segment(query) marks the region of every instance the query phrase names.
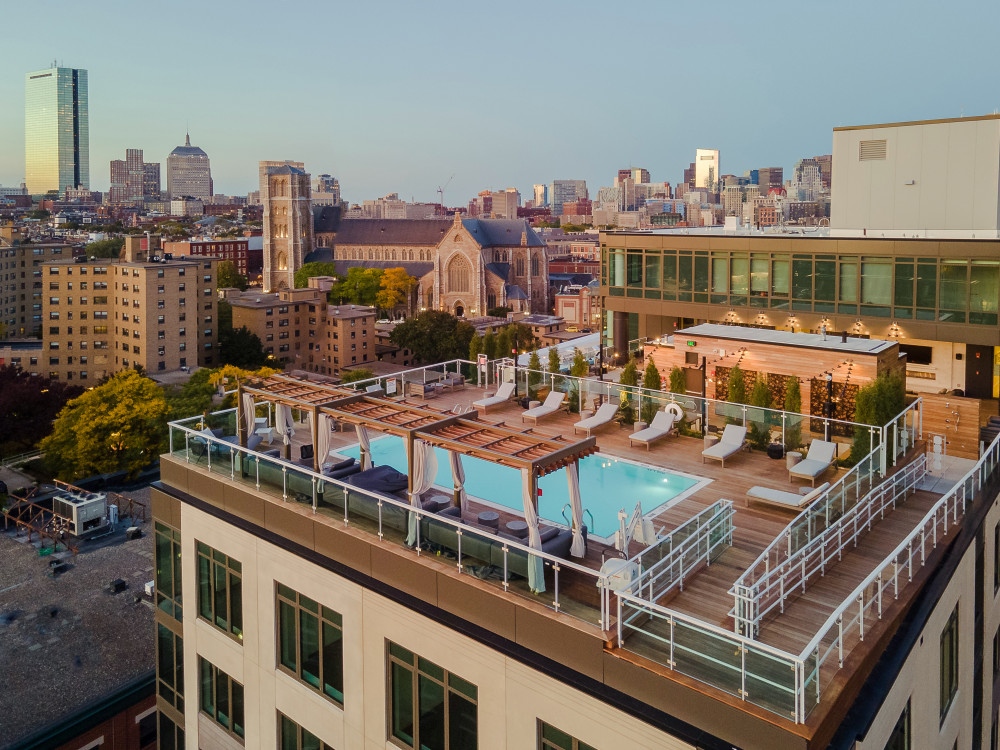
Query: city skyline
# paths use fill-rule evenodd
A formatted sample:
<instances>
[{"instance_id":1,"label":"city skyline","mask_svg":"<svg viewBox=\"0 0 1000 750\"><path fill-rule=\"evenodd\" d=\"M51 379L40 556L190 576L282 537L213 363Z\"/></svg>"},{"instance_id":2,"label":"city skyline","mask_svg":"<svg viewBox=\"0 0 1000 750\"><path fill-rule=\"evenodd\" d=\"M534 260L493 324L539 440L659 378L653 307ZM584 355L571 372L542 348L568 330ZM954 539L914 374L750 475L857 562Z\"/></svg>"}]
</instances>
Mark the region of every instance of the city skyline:
<instances>
[{"instance_id":1,"label":"city skyline","mask_svg":"<svg viewBox=\"0 0 1000 750\"><path fill-rule=\"evenodd\" d=\"M874 8L851 3L821 10L786 4L763 17L746 7L724 5L710 18L688 9L642 4L624 14L596 4L535 10L532 16L488 18L497 50L483 49L484 11L453 4L430 16L425 9L390 3L379 10L301 2L286 20L300 55L270 55L253 3L179 4L167 18L114 2L100 16L100 35L121 40L121 45L97 45L80 29L97 28L93 10L62 3L49 19L45 45L14 31L32 23L30 8L10 8L3 39L11 65L0 78L0 95L10 104L0 112L0 185L18 185L24 176L23 74L55 60L90 71L93 188L108 190L107 164L126 148L142 148L150 161L163 163L187 130L212 159L216 193L243 194L255 188L258 160L300 159L311 173L335 174L352 203L397 191L403 199L436 202L438 186L447 183L445 203L459 206L483 189L514 187L528 197L532 184L584 178L591 190L611 183L619 168L630 165L648 168L654 181L677 183L697 148L719 149L725 174L776 164L788 174L797 159L830 152L833 126L984 114L995 110L987 32L1000 17L1000 9L971 3L944 16L894 4ZM184 32L212 30L198 59L164 54ZM763 34L787 40L766 60L752 53ZM689 29L710 20L716 46L708 52ZM516 73L499 79L483 72L505 58ZM632 58L626 69L600 62L613 51ZM940 54L920 56L917 43L933 40ZM739 60L742 76L730 76L732 60ZM965 23L972 11L978 23Z\"/></svg>"}]
</instances>

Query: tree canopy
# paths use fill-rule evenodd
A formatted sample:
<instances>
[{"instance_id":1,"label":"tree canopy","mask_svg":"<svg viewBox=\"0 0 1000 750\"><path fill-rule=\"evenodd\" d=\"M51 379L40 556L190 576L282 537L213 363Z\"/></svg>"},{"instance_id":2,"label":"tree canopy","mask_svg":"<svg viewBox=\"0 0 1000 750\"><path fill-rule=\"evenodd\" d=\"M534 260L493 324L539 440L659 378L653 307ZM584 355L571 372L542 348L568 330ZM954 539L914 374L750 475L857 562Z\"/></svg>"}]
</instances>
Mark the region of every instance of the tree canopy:
<instances>
[{"instance_id":1,"label":"tree canopy","mask_svg":"<svg viewBox=\"0 0 1000 750\"><path fill-rule=\"evenodd\" d=\"M425 363L432 363L461 358L465 358L469 351L470 342L476 331L472 325L443 311L427 310L406 320L395 327L390 335L390 340L397 345L411 350L418 361Z\"/></svg>"},{"instance_id":2,"label":"tree canopy","mask_svg":"<svg viewBox=\"0 0 1000 750\"><path fill-rule=\"evenodd\" d=\"M116 237L92 242L86 245L84 249L85 254L89 257L117 259L122 251L125 241L123 237Z\"/></svg>"},{"instance_id":3,"label":"tree canopy","mask_svg":"<svg viewBox=\"0 0 1000 750\"><path fill-rule=\"evenodd\" d=\"M418 281L415 277L409 275L402 267L386 269L381 277L379 290L376 294L375 302L377 307L389 311L401 304L409 302L410 296Z\"/></svg>"},{"instance_id":4,"label":"tree canopy","mask_svg":"<svg viewBox=\"0 0 1000 750\"><path fill-rule=\"evenodd\" d=\"M343 370L341 373L341 382L345 384L370 379L374 377L374 372L371 370L363 368L356 368L358 369Z\"/></svg>"},{"instance_id":5,"label":"tree canopy","mask_svg":"<svg viewBox=\"0 0 1000 750\"><path fill-rule=\"evenodd\" d=\"M370 306L376 306L377 296L381 288L381 281L385 271L381 269L368 269L360 267L353 267L348 270L347 276L339 280L331 289L328 294L328 299L331 304L352 304Z\"/></svg>"},{"instance_id":6,"label":"tree canopy","mask_svg":"<svg viewBox=\"0 0 1000 750\"><path fill-rule=\"evenodd\" d=\"M336 272L336 267L334 263L330 262L313 262L302 265L294 274L294 288L304 288L308 286L308 279L312 277L321 276L332 276L338 279L342 278Z\"/></svg>"},{"instance_id":7,"label":"tree canopy","mask_svg":"<svg viewBox=\"0 0 1000 750\"><path fill-rule=\"evenodd\" d=\"M51 434L41 441L41 447L46 454L46 462L55 475L68 481L95 474L125 471L134 476L155 460L162 448L165 435L163 427L168 410L163 390L153 381L132 370L124 370L115 374L105 383L85 392L67 403L59 413Z\"/></svg>"},{"instance_id":8,"label":"tree canopy","mask_svg":"<svg viewBox=\"0 0 1000 750\"><path fill-rule=\"evenodd\" d=\"M272 362L269 356L264 352L263 343L257 335L244 326L238 329L230 327L224 328L220 326L219 337L220 360L223 365L231 365L245 369L255 369L266 366Z\"/></svg>"},{"instance_id":9,"label":"tree canopy","mask_svg":"<svg viewBox=\"0 0 1000 750\"><path fill-rule=\"evenodd\" d=\"M248 281L246 277L239 273L234 261L224 260L219 263L217 274L217 288L236 288L244 291L248 286Z\"/></svg>"},{"instance_id":10,"label":"tree canopy","mask_svg":"<svg viewBox=\"0 0 1000 750\"><path fill-rule=\"evenodd\" d=\"M61 381L53 381L41 376L34 376L12 365L0 366L0 454L12 454L30 449L49 433L53 421L67 401L83 393L82 387L68 385Z\"/></svg>"}]
</instances>

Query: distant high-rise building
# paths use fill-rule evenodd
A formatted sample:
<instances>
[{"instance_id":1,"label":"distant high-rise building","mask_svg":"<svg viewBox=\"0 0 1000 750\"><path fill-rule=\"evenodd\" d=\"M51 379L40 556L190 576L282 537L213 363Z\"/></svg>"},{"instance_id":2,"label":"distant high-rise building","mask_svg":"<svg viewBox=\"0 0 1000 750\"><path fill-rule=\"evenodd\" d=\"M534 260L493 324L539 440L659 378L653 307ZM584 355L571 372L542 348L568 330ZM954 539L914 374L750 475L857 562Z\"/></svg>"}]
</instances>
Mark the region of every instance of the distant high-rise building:
<instances>
[{"instance_id":1,"label":"distant high-rise building","mask_svg":"<svg viewBox=\"0 0 1000 750\"><path fill-rule=\"evenodd\" d=\"M141 201L143 197L144 170L143 149L126 149L126 200L131 201Z\"/></svg>"},{"instance_id":2,"label":"distant high-rise building","mask_svg":"<svg viewBox=\"0 0 1000 750\"><path fill-rule=\"evenodd\" d=\"M535 208L540 208L548 205L549 200L548 191L548 185L542 184L533 184L533 191L534 195L533 204Z\"/></svg>"},{"instance_id":3,"label":"distant high-rise building","mask_svg":"<svg viewBox=\"0 0 1000 750\"><path fill-rule=\"evenodd\" d=\"M822 187L826 190L830 190L831 186L832 164L832 155L827 154L813 157L819 168Z\"/></svg>"},{"instance_id":4,"label":"distant high-rise building","mask_svg":"<svg viewBox=\"0 0 1000 750\"><path fill-rule=\"evenodd\" d=\"M585 180L555 180L550 184L548 200L552 210L552 215L558 216L562 214L562 204L568 202L574 202L580 199L588 199L589 197Z\"/></svg>"},{"instance_id":5,"label":"distant high-rise building","mask_svg":"<svg viewBox=\"0 0 1000 750\"><path fill-rule=\"evenodd\" d=\"M126 161L118 159L110 161L110 186L108 196L108 203L113 204L119 204L125 202L127 176Z\"/></svg>"},{"instance_id":6,"label":"distant high-rise building","mask_svg":"<svg viewBox=\"0 0 1000 750\"><path fill-rule=\"evenodd\" d=\"M63 192L66 188L89 187L89 142L88 75L86 70L59 67L27 73L25 92L25 171L28 190L32 194L42 194L53 190Z\"/></svg>"},{"instance_id":7,"label":"distant high-rise building","mask_svg":"<svg viewBox=\"0 0 1000 750\"><path fill-rule=\"evenodd\" d=\"M794 166L789 194L790 198L801 201L813 201L817 199L822 191L821 175L819 166L815 159L807 158L798 160Z\"/></svg>"},{"instance_id":8,"label":"distant high-rise building","mask_svg":"<svg viewBox=\"0 0 1000 750\"><path fill-rule=\"evenodd\" d=\"M769 168L761 168L755 171L758 173L758 184L761 195L766 196L771 189L781 190L783 187L783 167L771 167Z\"/></svg>"},{"instance_id":9,"label":"distant high-rise building","mask_svg":"<svg viewBox=\"0 0 1000 750\"><path fill-rule=\"evenodd\" d=\"M191 146L189 133L183 146L179 146L173 150L167 158L167 191L170 198L190 197L202 199L206 199L212 196L213 190L209 157L200 147Z\"/></svg>"},{"instance_id":10,"label":"distant high-rise building","mask_svg":"<svg viewBox=\"0 0 1000 750\"><path fill-rule=\"evenodd\" d=\"M696 164L693 161L683 172L682 184L689 188L695 187Z\"/></svg>"},{"instance_id":11,"label":"distant high-rise building","mask_svg":"<svg viewBox=\"0 0 1000 750\"><path fill-rule=\"evenodd\" d=\"M302 266L305 255L313 250L313 218L312 214L310 176L305 170L303 162L285 161L260 161L259 166L259 180L261 200L264 208L263 217L264 256L263 261L263 288L268 292L294 288L294 273Z\"/></svg>"},{"instance_id":12,"label":"distant high-rise building","mask_svg":"<svg viewBox=\"0 0 1000 750\"><path fill-rule=\"evenodd\" d=\"M314 181L312 188L312 202L314 206L335 206L340 205L341 201L340 187L339 182L336 178L328 174L321 174Z\"/></svg>"},{"instance_id":13,"label":"distant high-rise building","mask_svg":"<svg viewBox=\"0 0 1000 750\"><path fill-rule=\"evenodd\" d=\"M161 188L160 163L143 163L143 187L142 192L144 198L157 201L161 199Z\"/></svg>"},{"instance_id":14,"label":"distant high-rise building","mask_svg":"<svg viewBox=\"0 0 1000 750\"><path fill-rule=\"evenodd\" d=\"M508 188L505 190L491 193L492 202L491 213L494 218L503 219L517 219L517 209L520 204L520 193L514 188Z\"/></svg>"},{"instance_id":15,"label":"distant high-rise building","mask_svg":"<svg viewBox=\"0 0 1000 750\"><path fill-rule=\"evenodd\" d=\"M708 189L712 192L717 192L720 173L720 153L718 149L696 149L696 158L694 163L695 173L695 187Z\"/></svg>"}]
</instances>

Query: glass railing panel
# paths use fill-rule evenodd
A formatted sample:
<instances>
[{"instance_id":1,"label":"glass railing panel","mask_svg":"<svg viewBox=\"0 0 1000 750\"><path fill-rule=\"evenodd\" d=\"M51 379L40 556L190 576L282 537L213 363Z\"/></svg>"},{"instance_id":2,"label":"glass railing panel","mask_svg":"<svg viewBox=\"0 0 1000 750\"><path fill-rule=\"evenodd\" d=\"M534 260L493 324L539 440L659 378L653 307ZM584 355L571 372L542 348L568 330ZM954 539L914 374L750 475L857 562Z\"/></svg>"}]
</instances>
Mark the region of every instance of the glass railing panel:
<instances>
[{"instance_id":1,"label":"glass railing panel","mask_svg":"<svg viewBox=\"0 0 1000 750\"><path fill-rule=\"evenodd\" d=\"M714 634L702 628L683 621L675 620L673 628L673 657L676 671L714 686L733 695L739 696L742 684L742 668L740 650L732 640Z\"/></svg>"},{"instance_id":2,"label":"glass railing panel","mask_svg":"<svg viewBox=\"0 0 1000 750\"><path fill-rule=\"evenodd\" d=\"M793 720L795 713L795 669L788 659L779 657L769 652L749 646L745 651L745 660L746 678L745 683L746 699L750 702L784 716Z\"/></svg>"}]
</instances>

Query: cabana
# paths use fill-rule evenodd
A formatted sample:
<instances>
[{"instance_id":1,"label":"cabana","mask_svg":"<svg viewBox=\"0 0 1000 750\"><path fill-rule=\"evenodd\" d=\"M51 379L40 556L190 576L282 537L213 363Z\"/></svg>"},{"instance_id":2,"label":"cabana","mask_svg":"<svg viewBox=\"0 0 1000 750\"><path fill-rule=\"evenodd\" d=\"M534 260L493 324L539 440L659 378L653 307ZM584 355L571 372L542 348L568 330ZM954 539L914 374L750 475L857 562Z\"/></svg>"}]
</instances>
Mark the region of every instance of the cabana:
<instances>
[{"instance_id":1,"label":"cabana","mask_svg":"<svg viewBox=\"0 0 1000 750\"><path fill-rule=\"evenodd\" d=\"M403 438L407 446L408 492L411 507L420 508L420 495L432 486L436 470L433 448L441 448L450 452L455 505L465 505L464 478L461 456L470 456L516 469L521 473L524 517L528 528L528 547L542 550L537 511L537 478L566 467L571 501L573 536L570 554L581 558L584 554L583 516L576 461L596 452L596 438L590 437L580 440L542 436L529 429L520 430L479 420L477 411L456 414L376 394L353 392L325 384L305 382L283 375L275 375L259 382L240 386L238 422L244 430L253 423L253 406L256 401L269 401L284 406L303 409L309 413L314 446L314 469L318 474L329 450L329 419L356 427L364 465L370 465L369 429ZM536 591L545 591L542 557L532 556L528 568L529 587ZM408 525L407 544L417 544L418 514L411 512ZM241 434L241 445L245 445L245 435Z\"/></svg>"}]
</instances>

